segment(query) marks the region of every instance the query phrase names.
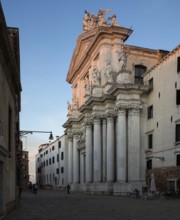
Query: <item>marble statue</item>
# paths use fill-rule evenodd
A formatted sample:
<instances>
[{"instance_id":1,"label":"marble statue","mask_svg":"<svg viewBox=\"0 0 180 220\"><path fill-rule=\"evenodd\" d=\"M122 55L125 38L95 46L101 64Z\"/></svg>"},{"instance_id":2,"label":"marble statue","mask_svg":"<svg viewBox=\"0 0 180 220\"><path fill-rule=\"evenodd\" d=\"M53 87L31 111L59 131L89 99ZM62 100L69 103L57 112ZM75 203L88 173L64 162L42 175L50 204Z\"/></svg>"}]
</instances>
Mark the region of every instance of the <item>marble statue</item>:
<instances>
[{"instance_id":1,"label":"marble statue","mask_svg":"<svg viewBox=\"0 0 180 220\"><path fill-rule=\"evenodd\" d=\"M83 19L83 31L88 31L89 30L90 16L89 11L88 13L85 9L85 13Z\"/></svg>"},{"instance_id":2,"label":"marble statue","mask_svg":"<svg viewBox=\"0 0 180 220\"><path fill-rule=\"evenodd\" d=\"M111 20L111 25L114 26L120 26L118 22L116 20L116 15L114 13L112 16L107 19L110 20Z\"/></svg>"},{"instance_id":3,"label":"marble statue","mask_svg":"<svg viewBox=\"0 0 180 220\"><path fill-rule=\"evenodd\" d=\"M119 56L118 59L120 67L120 70L126 70L127 66L127 58L129 54L129 52L124 52L124 47L122 44L121 50L118 55Z\"/></svg>"},{"instance_id":4,"label":"marble statue","mask_svg":"<svg viewBox=\"0 0 180 220\"><path fill-rule=\"evenodd\" d=\"M92 76L93 80L93 84L96 85L100 85L100 73L96 66L93 68Z\"/></svg>"},{"instance_id":5,"label":"marble statue","mask_svg":"<svg viewBox=\"0 0 180 220\"><path fill-rule=\"evenodd\" d=\"M102 26L107 24L104 16L106 15L104 14L108 14L111 10L112 9L105 10L99 9L98 16L97 14L98 20L98 26Z\"/></svg>"},{"instance_id":6,"label":"marble statue","mask_svg":"<svg viewBox=\"0 0 180 220\"><path fill-rule=\"evenodd\" d=\"M69 101L67 101L67 103L68 115L72 115L72 107Z\"/></svg>"},{"instance_id":7,"label":"marble statue","mask_svg":"<svg viewBox=\"0 0 180 220\"><path fill-rule=\"evenodd\" d=\"M107 80L107 82L112 83L113 83L112 71L110 62L109 59L106 63L105 74L105 76Z\"/></svg>"},{"instance_id":8,"label":"marble statue","mask_svg":"<svg viewBox=\"0 0 180 220\"><path fill-rule=\"evenodd\" d=\"M85 81L85 95L90 95L91 93L91 86L88 78L86 78Z\"/></svg>"}]
</instances>

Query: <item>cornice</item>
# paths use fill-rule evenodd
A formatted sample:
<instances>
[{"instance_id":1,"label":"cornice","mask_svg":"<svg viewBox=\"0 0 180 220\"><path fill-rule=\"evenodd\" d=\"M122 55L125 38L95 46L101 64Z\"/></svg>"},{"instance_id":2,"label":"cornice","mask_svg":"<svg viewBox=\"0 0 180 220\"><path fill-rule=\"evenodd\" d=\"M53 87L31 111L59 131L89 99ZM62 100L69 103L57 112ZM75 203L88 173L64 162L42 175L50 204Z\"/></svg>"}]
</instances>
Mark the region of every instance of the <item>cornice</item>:
<instances>
[{"instance_id":1,"label":"cornice","mask_svg":"<svg viewBox=\"0 0 180 220\"><path fill-rule=\"evenodd\" d=\"M127 92L131 91L131 92L140 94L148 92L148 89L149 87L145 85L139 84L117 84L119 83L116 84L107 91L109 94L114 95L116 96L118 93Z\"/></svg>"},{"instance_id":2,"label":"cornice","mask_svg":"<svg viewBox=\"0 0 180 220\"><path fill-rule=\"evenodd\" d=\"M170 57L178 50L180 49L180 44L176 46L173 50L166 54L168 55L165 56L155 65L144 74L144 76L150 73L151 72L157 67L161 64L165 62L163 61L165 61Z\"/></svg>"}]
</instances>

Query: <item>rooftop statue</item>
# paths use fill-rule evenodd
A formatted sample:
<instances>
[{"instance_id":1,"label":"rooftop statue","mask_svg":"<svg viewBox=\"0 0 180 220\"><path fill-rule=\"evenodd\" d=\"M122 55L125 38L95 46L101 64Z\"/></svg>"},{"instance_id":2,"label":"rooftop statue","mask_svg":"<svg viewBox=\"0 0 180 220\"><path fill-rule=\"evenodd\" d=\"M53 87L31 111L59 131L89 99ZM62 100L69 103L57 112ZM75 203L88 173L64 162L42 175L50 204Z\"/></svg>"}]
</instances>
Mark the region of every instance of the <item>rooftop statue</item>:
<instances>
[{"instance_id":1,"label":"rooftop statue","mask_svg":"<svg viewBox=\"0 0 180 220\"><path fill-rule=\"evenodd\" d=\"M111 20L111 24L107 23L106 18L105 20L105 15L109 13L111 10L112 9L105 10L99 9L97 16L95 16L95 15L91 13L86 10L84 11L85 13L84 15L82 25L83 23L83 31L86 32L100 26L120 26L116 20L116 16L114 13L110 18L109 16L108 20Z\"/></svg>"},{"instance_id":2,"label":"rooftop statue","mask_svg":"<svg viewBox=\"0 0 180 220\"><path fill-rule=\"evenodd\" d=\"M99 9L98 16L98 26L99 26L107 25L107 23L105 19L104 15L109 13L111 10L112 9L105 10Z\"/></svg>"},{"instance_id":3,"label":"rooftop statue","mask_svg":"<svg viewBox=\"0 0 180 220\"><path fill-rule=\"evenodd\" d=\"M110 25L115 26L120 26L118 22L116 20L116 15L114 13L112 16L107 19L112 21L112 24Z\"/></svg>"}]
</instances>

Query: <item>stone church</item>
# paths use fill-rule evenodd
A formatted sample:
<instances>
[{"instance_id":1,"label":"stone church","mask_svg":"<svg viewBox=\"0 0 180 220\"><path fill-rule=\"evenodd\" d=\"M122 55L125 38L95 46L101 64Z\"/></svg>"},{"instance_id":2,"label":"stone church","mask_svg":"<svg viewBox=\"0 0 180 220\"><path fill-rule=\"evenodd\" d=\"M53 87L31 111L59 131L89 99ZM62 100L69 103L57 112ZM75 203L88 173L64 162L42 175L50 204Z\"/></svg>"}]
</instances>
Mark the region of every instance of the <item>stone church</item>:
<instances>
[{"instance_id":1,"label":"stone church","mask_svg":"<svg viewBox=\"0 0 180 220\"><path fill-rule=\"evenodd\" d=\"M109 10L105 10L99 9L97 16L85 11L83 19L83 33L78 37L77 42L72 58L66 80L72 85L72 102L68 102L68 109L67 120L64 124L65 132L67 136L68 171L68 181L71 185L73 190L79 190L91 193L99 193L119 195L125 195L136 188L141 191L148 187L153 172L158 183L158 187L163 187L161 180L164 175L162 170L166 167L176 167L176 159L174 155L176 143L174 137L180 133L175 132L175 123L180 121L179 113L173 117L177 105L171 108L172 113L167 112L169 108L163 110L169 100L162 93L166 94L168 78L165 73L163 77L159 76L162 67L170 55L169 51L149 49L137 46L127 45L126 41L131 35L133 31L120 25L116 19L116 15ZM169 127L165 119L169 117L174 130L172 134L173 138L173 143L166 144L163 139L165 134L168 141L168 131ZM164 181L168 182L168 178L176 178L179 174L166 176ZM178 90L180 77L176 80L176 87L172 90ZM169 151L165 150L172 147L172 155L168 160ZM173 185L177 188L177 180ZM162 106L159 103L164 98ZM158 66L160 66L157 74L156 73ZM104 17L108 14L109 18ZM176 70L177 77L179 77Z\"/></svg>"}]
</instances>

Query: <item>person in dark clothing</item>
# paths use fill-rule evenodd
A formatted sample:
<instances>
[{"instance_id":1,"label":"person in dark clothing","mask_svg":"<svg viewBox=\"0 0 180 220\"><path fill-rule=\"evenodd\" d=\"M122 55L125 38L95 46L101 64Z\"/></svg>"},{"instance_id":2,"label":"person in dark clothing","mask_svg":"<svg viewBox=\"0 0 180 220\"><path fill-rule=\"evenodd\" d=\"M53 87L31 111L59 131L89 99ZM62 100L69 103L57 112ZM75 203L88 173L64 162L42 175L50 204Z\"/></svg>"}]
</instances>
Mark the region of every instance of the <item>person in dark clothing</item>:
<instances>
[{"instance_id":1,"label":"person in dark clothing","mask_svg":"<svg viewBox=\"0 0 180 220\"><path fill-rule=\"evenodd\" d=\"M71 187L68 183L67 188L67 193L70 194L70 189Z\"/></svg>"}]
</instances>

